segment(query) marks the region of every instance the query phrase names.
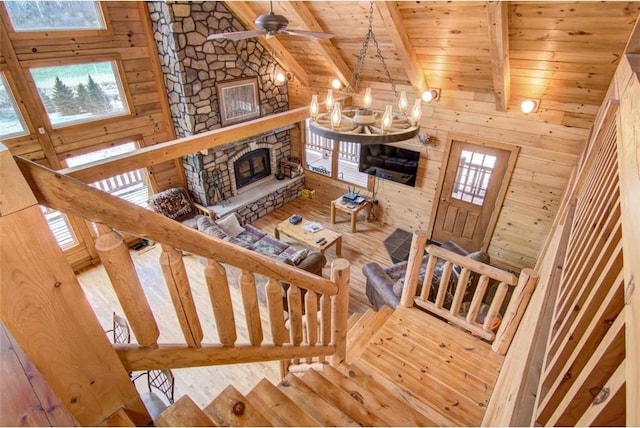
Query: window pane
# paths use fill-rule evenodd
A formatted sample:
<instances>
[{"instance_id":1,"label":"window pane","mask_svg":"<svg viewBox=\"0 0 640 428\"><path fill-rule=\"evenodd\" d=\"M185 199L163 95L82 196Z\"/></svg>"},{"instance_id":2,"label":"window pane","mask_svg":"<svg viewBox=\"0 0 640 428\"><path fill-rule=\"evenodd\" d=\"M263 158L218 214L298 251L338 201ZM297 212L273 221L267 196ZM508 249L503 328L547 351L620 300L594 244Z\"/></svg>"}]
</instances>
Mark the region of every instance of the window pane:
<instances>
[{"instance_id":1,"label":"window pane","mask_svg":"<svg viewBox=\"0 0 640 428\"><path fill-rule=\"evenodd\" d=\"M30 70L42 101L53 126L88 122L108 117L128 114L128 108L125 103L125 99L115 62L108 61L93 63L34 68Z\"/></svg>"},{"instance_id":2,"label":"window pane","mask_svg":"<svg viewBox=\"0 0 640 428\"><path fill-rule=\"evenodd\" d=\"M0 137L3 138L16 137L29 134L28 133L27 129L8 84L3 73L0 73Z\"/></svg>"},{"instance_id":3,"label":"window pane","mask_svg":"<svg viewBox=\"0 0 640 428\"><path fill-rule=\"evenodd\" d=\"M332 177L332 159L334 144L333 140L318 136L308 131L307 134L307 141L305 150L306 156L306 169L310 170L314 172Z\"/></svg>"},{"instance_id":4,"label":"window pane","mask_svg":"<svg viewBox=\"0 0 640 428\"><path fill-rule=\"evenodd\" d=\"M338 162L338 179L367 188L368 179L368 175L359 171L358 167L360 155L360 144L358 143L339 141Z\"/></svg>"},{"instance_id":5,"label":"window pane","mask_svg":"<svg viewBox=\"0 0 640 428\"><path fill-rule=\"evenodd\" d=\"M9 1L4 3L15 31L34 31L100 29L106 28L102 15L97 2L81 1Z\"/></svg>"},{"instance_id":6,"label":"window pane","mask_svg":"<svg viewBox=\"0 0 640 428\"><path fill-rule=\"evenodd\" d=\"M138 169L101 180L91 184L94 187L133 203L146 208L149 196L147 183L144 169ZM66 163L70 167L85 165L89 163L136 150L136 144L133 142L95 151L85 154L71 157L66 159Z\"/></svg>"},{"instance_id":7,"label":"window pane","mask_svg":"<svg viewBox=\"0 0 640 428\"><path fill-rule=\"evenodd\" d=\"M482 206L496 160L495 156L463 150L460 156L455 182L451 197L460 200Z\"/></svg>"}]
</instances>

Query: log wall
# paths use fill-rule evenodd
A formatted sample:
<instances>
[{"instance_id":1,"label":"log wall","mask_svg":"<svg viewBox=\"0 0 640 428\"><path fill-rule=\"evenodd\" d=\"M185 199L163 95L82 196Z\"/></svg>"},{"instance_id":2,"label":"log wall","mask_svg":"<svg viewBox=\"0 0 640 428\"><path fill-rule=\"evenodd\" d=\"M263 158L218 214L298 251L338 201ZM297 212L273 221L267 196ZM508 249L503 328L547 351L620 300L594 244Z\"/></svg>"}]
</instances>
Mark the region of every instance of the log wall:
<instances>
[{"instance_id":1,"label":"log wall","mask_svg":"<svg viewBox=\"0 0 640 428\"><path fill-rule=\"evenodd\" d=\"M428 134L434 142L425 147L417 141L400 144L406 148L421 151L417 186L413 188L383 180L379 181L377 198L380 202L378 220L409 230L428 229L431 219L433 202L446 147L453 138L460 139L470 138L521 146L520 152L489 250L492 260L501 265L518 269L534 266L557 211L572 170L578 160L599 106L570 103L543 102L537 112L525 116L516 105L510 105L507 112L496 112L493 96L471 92L446 90L442 92L438 101L423 107L422 132ZM330 83L317 78L309 88L294 85L290 91L290 105L295 106L306 105L314 92L323 98ZM345 191L347 183L335 181L307 170L307 186L335 198ZM383 84L367 82L373 89L374 97L392 102L392 97ZM408 95L412 93L411 88L406 87ZM398 90L405 88L398 84Z\"/></svg>"}]
</instances>

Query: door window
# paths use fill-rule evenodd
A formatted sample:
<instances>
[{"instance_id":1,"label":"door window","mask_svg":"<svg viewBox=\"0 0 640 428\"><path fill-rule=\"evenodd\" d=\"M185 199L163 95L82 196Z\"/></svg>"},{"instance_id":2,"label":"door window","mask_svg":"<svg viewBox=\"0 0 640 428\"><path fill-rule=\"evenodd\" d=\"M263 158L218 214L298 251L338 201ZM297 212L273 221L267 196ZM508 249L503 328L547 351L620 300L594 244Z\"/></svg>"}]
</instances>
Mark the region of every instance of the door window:
<instances>
[{"instance_id":1,"label":"door window","mask_svg":"<svg viewBox=\"0 0 640 428\"><path fill-rule=\"evenodd\" d=\"M462 150L459 160L455 182L452 190L451 197L460 200L481 206L483 205L486 194L492 173L496 163L496 156L474 152L467 150Z\"/></svg>"}]
</instances>

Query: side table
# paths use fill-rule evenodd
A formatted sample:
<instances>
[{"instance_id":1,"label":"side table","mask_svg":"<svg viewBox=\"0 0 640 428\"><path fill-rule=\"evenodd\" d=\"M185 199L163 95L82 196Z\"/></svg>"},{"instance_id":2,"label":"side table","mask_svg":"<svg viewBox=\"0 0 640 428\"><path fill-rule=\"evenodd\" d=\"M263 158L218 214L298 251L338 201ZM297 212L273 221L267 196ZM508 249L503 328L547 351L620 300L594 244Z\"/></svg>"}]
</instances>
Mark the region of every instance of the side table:
<instances>
[{"instance_id":1,"label":"side table","mask_svg":"<svg viewBox=\"0 0 640 428\"><path fill-rule=\"evenodd\" d=\"M366 208L367 208L367 216L371 208L371 202L367 200L359 204L354 204L348 205L348 203L343 202L342 197L341 197L331 202L331 224L335 224L336 210L339 210L346 213L350 214L351 226L351 232L355 234L356 230L357 216L359 212Z\"/></svg>"}]
</instances>

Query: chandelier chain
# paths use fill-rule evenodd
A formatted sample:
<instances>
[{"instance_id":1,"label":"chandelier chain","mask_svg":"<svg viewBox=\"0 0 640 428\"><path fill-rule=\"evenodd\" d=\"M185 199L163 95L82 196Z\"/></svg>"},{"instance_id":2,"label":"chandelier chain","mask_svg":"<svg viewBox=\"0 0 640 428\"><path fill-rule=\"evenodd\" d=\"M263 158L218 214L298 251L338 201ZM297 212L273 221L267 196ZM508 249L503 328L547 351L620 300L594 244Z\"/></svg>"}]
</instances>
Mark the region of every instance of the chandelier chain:
<instances>
[{"instance_id":1,"label":"chandelier chain","mask_svg":"<svg viewBox=\"0 0 640 428\"><path fill-rule=\"evenodd\" d=\"M359 90L360 81L362 77L362 72L370 39L373 38L374 45L376 49L377 56L382 64L386 76L392 88L395 98L398 96L395 83L391 77L391 76L381 51L380 47L373 31L374 0L370 1L368 24L368 30L359 53L358 59L350 80L350 85L354 92L358 94Z\"/></svg>"}]
</instances>

